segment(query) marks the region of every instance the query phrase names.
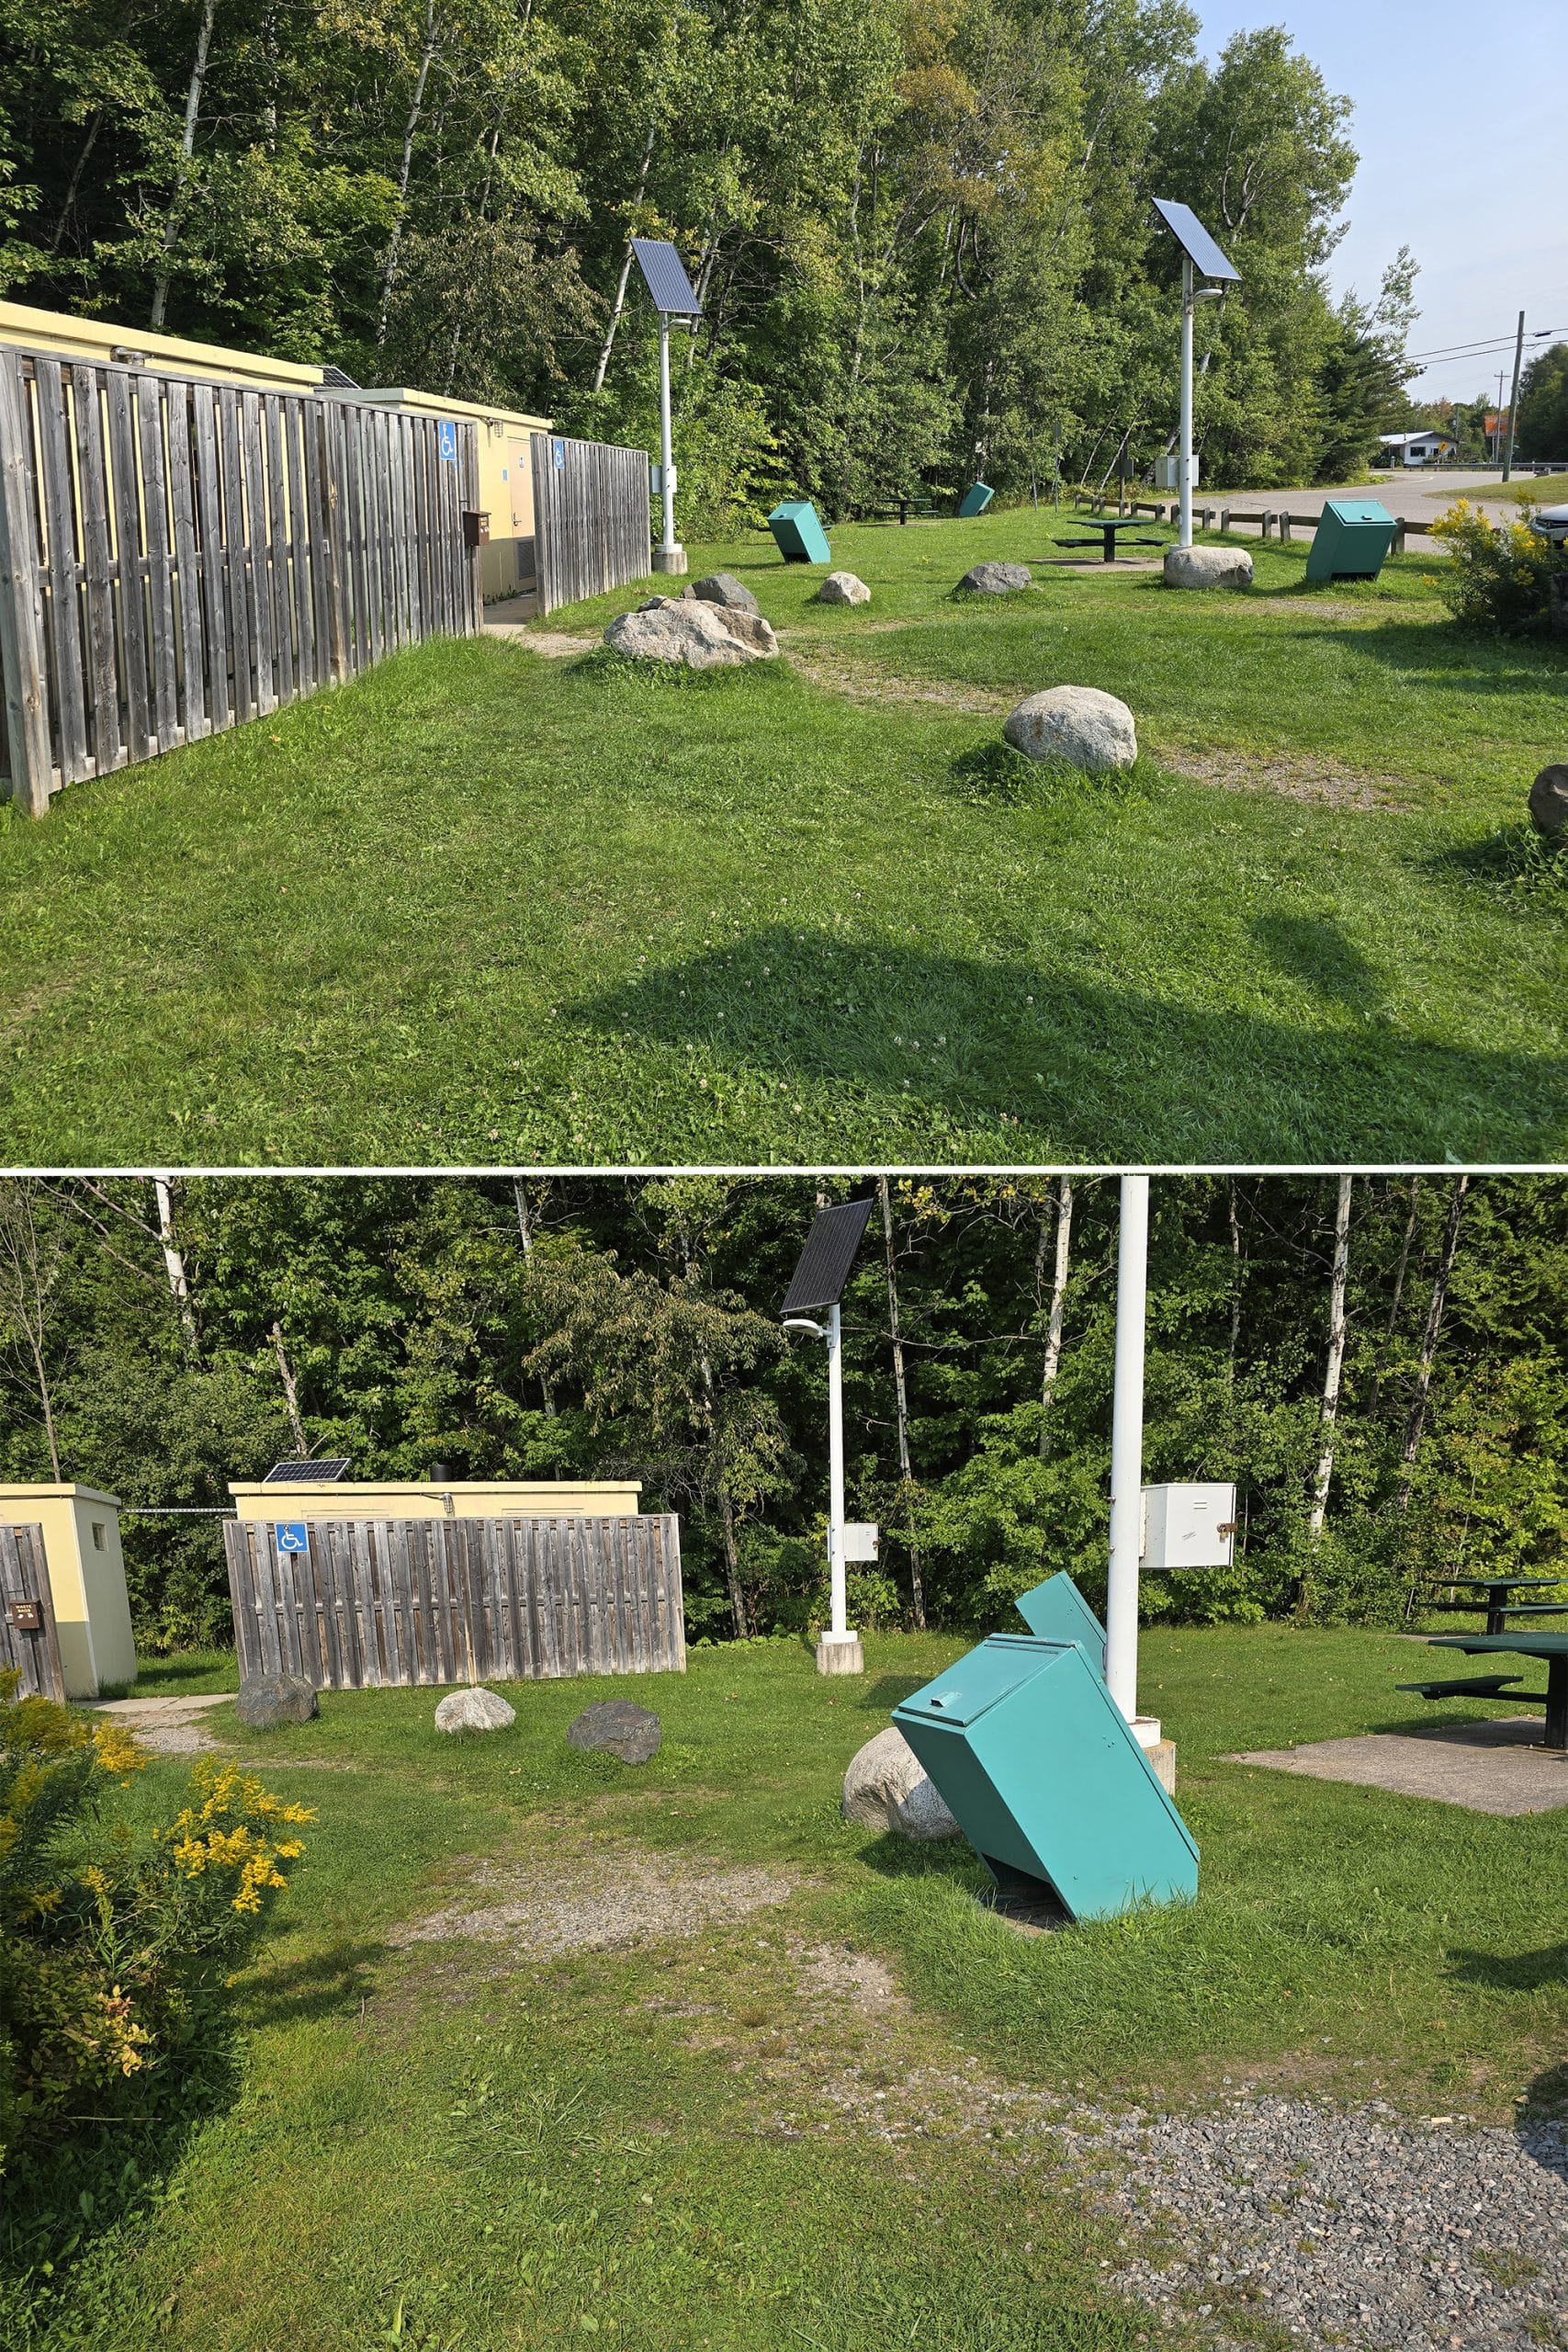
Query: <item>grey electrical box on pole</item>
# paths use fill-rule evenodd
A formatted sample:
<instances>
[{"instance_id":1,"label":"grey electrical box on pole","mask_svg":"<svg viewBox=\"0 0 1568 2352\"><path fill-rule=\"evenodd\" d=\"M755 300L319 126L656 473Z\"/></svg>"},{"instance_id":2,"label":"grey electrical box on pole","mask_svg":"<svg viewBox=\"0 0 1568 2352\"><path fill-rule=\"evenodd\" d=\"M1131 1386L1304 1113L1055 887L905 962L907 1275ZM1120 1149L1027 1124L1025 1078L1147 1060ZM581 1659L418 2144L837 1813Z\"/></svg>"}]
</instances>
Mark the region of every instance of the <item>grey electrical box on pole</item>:
<instances>
[{"instance_id":1,"label":"grey electrical box on pole","mask_svg":"<svg viewBox=\"0 0 1568 2352\"><path fill-rule=\"evenodd\" d=\"M843 1434L840 1302L872 1211L870 1198L822 1209L816 1215L781 1309L784 1330L802 1330L826 1341L828 1352L829 1465L829 1550L830 1624L820 1635L816 1655L819 1673L850 1674L863 1672L863 1652L858 1635L847 1627L846 1560L875 1558L876 1530L864 1522L846 1527L844 1512ZM826 1312L826 1325L814 1318Z\"/></svg>"},{"instance_id":2,"label":"grey electrical box on pole","mask_svg":"<svg viewBox=\"0 0 1568 2352\"><path fill-rule=\"evenodd\" d=\"M657 481L662 504L662 537L653 554L656 571L682 574L687 568L684 549L676 542L674 527L674 496L677 480L672 456L670 365L670 322L677 317L694 330L702 307L674 245L667 241L633 238L632 250L659 316L661 451Z\"/></svg>"},{"instance_id":3,"label":"grey electrical box on pole","mask_svg":"<svg viewBox=\"0 0 1568 2352\"><path fill-rule=\"evenodd\" d=\"M1193 315L1198 300L1216 299L1225 282L1240 282L1238 273L1189 207L1168 199L1155 198L1152 204L1161 221L1178 242L1182 256L1180 391L1180 419L1178 460L1179 500L1179 546L1188 548L1192 543L1191 513L1193 412ZM1195 275L1220 282L1195 291Z\"/></svg>"}]
</instances>

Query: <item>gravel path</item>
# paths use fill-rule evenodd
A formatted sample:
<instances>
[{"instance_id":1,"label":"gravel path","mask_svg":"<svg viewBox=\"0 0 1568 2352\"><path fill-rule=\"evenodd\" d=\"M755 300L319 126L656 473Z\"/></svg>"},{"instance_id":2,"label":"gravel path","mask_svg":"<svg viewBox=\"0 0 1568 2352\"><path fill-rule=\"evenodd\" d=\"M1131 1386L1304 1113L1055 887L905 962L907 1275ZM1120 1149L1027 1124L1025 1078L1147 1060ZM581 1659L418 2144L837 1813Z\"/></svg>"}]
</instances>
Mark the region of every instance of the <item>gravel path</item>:
<instances>
[{"instance_id":1,"label":"gravel path","mask_svg":"<svg viewBox=\"0 0 1568 2352\"><path fill-rule=\"evenodd\" d=\"M694 1935L711 1925L733 1922L761 1907L784 1902L793 1891L790 1883L761 1870L694 1866L662 1856L617 1850L602 1856L542 1859L531 1867L481 1864L468 1883L468 1899L401 1925L388 1939L395 1947L427 1941L472 1940L501 1944L536 1958L556 1956L570 1951L613 1949Z\"/></svg>"}]
</instances>

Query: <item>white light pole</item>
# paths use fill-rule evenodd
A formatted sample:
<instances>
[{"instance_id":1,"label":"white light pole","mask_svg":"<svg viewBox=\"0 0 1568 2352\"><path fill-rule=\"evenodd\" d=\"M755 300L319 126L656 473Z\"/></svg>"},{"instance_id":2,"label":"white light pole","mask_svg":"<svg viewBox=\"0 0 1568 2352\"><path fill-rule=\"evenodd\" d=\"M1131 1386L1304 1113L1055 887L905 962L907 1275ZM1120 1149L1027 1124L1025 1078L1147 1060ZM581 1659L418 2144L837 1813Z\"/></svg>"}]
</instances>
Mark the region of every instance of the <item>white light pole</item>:
<instances>
[{"instance_id":1,"label":"white light pole","mask_svg":"<svg viewBox=\"0 0 1568 2352\"><path fill-rule=\"evenodd\" d=\"M1139 1717L1137 1707L1137 1661L1139 1581L1143 1540L1142 1452L1149 1183L1147 1176L1122 1175L1121 1193L1111 1478L1110 1558L1106 1628L1106 1679L1111 1693L1144 1747L1154 1747L1159 1740L1158 1720Z\"/></svg>"},{"instance_id":2,"label":"white light pole","mask_svg":"<svg viewBox=\"0 0 1568 2352\"><path fill-rule=\"evenodd\" d=\"M674 498L676 481L672 454L671 404L670 361L670 315L661 310L659 314L660 351L660 390L661 447L660 478L663 522L662 537L656 554L656 569L671 573L685 569L684 553L675 539Z\"/></svg>"},{"instance_id":3,"label":"white light pole","mask_svg":"<svg viewBox=\"0 0 1568 2352\"><path fill-rule=\"evenodd\" d=\"M828 1364L829 1444L829 1459L828 1543L829 1582L829 1624L819 1638L817 1658L819 1672L835 1674L858 1673L863 1670L863 1651L858 1635L848 1628L845 1548L843 1416L840 1308L836 1303L829 1306L827 1326L805 1317L785 1317L783 1329L806 1332L826 1341Z\"/></svg>"},{"instance_id":4,"label":"white light pole","mask_svg":"<svg viewBox=\"0 0 1568 2352\"><path fill-rule=\"evenodd\" d=\"M1182 254L1182 285L1180 337L1180 410L1179 462L1179 523L1178 545L1184 549L1192 547L1193 335L1193 322L1195 303L1193 265L1190 254ZM1123 1216L1125 1212L1125 1194L1123 1191Z\"/></svg>"}]
</instances>

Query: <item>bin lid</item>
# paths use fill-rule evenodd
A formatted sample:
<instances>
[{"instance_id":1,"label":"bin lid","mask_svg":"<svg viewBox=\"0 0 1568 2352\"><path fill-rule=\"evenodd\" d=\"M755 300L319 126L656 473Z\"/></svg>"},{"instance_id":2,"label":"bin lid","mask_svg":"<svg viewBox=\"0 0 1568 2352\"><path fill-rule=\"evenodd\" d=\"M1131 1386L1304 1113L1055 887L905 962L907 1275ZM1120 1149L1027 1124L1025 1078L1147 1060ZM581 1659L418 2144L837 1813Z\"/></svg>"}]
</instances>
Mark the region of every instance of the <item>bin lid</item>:
<instances>
[{"instance_id":1,"label":"bin lid","mask_svg":"<svg viewBox=\"0 0 1568 2352\"><path fill-rule=\"evenodd\" d=\"M1060 1656L1067 1645L1013 1636L992 1636L941 1676L902 1702L895 1714L962 1727L972 1724Z\"/></svg>"},{"instance_id":2,"label":"bin lid","mask_svg":"<svg viewBox=\"0 0 1568 2352\"><path fill-rule=\"evenodd\" d=\"M1380 502L1374 500L1339 501L1326 501L1323 511L1342 523L1383 525L1392 527L1394 519Z\"/></svg>"}]
</instances>

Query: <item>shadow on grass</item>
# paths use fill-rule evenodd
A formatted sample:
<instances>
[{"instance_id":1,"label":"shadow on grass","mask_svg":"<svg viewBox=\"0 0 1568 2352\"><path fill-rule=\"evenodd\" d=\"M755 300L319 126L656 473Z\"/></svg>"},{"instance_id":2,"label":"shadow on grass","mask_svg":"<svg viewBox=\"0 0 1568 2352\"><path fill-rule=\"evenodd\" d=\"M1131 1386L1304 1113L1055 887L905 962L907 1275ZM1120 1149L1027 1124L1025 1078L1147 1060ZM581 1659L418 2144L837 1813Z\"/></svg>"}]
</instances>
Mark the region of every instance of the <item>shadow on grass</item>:
<instances>
[{"instance_id":1,"label":"shadow on grass","mask_svg":"<svg viewBox=\"0 0 1568 2352\"><path fill-rule=\"evenodd\" d=\"M1496 896L1521 904L1535 902L1549 904L1568 898L1568 844L1549 843L1530 823L1521 822L1502 827L1478 839L1449 844L1425 859L1426 869L1440 880L1458 880L1484 888Z\"/></svg>"},{"instance_id":2,"label":"shadow on grass","mask_svg":"<svg viewBox=\"0 0 1568 2352\"><path fill-rule=\"evenodd\" d=\"M1568 1124L1568 1059L1453 1046L1360 1024L1309 1028L1225 1011L1196 1010L1068 970L999 956L989 960L773 924L726 948L707 950L566 1008L575 1021L604 1034L705 1050L730 1071L867 1090L910 1114L934 1110L969 1121L997 1118L1049 1131L1055 1148L1101 1157L1159 1159L1552 1157ZM1341 985L1361 984L1339 957Z\"/></svg>"},{"instance_id":3,"label":"shadow on grass","mask_svg":"<svg viewBox=\"0 0 1568 2352\"><path fill-rule=\"evenodd\" d=\"M238 2017L248 2029L355 2015L374 1989L374 1971L390 1953L381 1943L344 1939L326 1947L270 1966L264 1965L251 1973L242 1996Z\"/></svg>"},{"instance_id":4,"label":"shadow on grass","mask_svg":"<svg viewBox=\"0 0 1568 2352\"><path fill-rule=\"evenodd\" d=\"M1373 1012L1385 1001L1385 991L1380 974L1331 918L1269 913L1255 920L1251 932L1276 968L1311 989L1325 1002L1337 1003L1359 1014Z\"/></svg>"},{"instance_id":5,"label":"shadow on grass","mask_svg":"<svg viewBox=\"0 0 1568 2352\"><path fill-rule=\"evenodd\" d=\"M1568 1941L1527 1953L1499 1954L1460 1949L1450 1954L1451 1978L1457 1982L1495 1990L1537 1991L1551 1985L1568 1986ZM1564 2100L1568 2103L1568 2065L1554 2070L1561 2078Z\"/></svg>"},{"instance_id":6,"label":"shadow on grass","mask_svg":"<svg viewBox=\"0 0 1568 2352\"><path fill-rule=\"evenodd\" d=\"M1443 681L1468 695L1517 696L1522 672L1531 673L1540 688L1568 690L1568 659L1555 650L1552 639L1494 637L1461 628L1456 621L1450 628L1434 628L1429 621L1384 619L1377 628L1330 628L1314 632L1315 642L1333 643L1365 659L1399 671L1441 673Z\"/></svg>"}]
</instances>

